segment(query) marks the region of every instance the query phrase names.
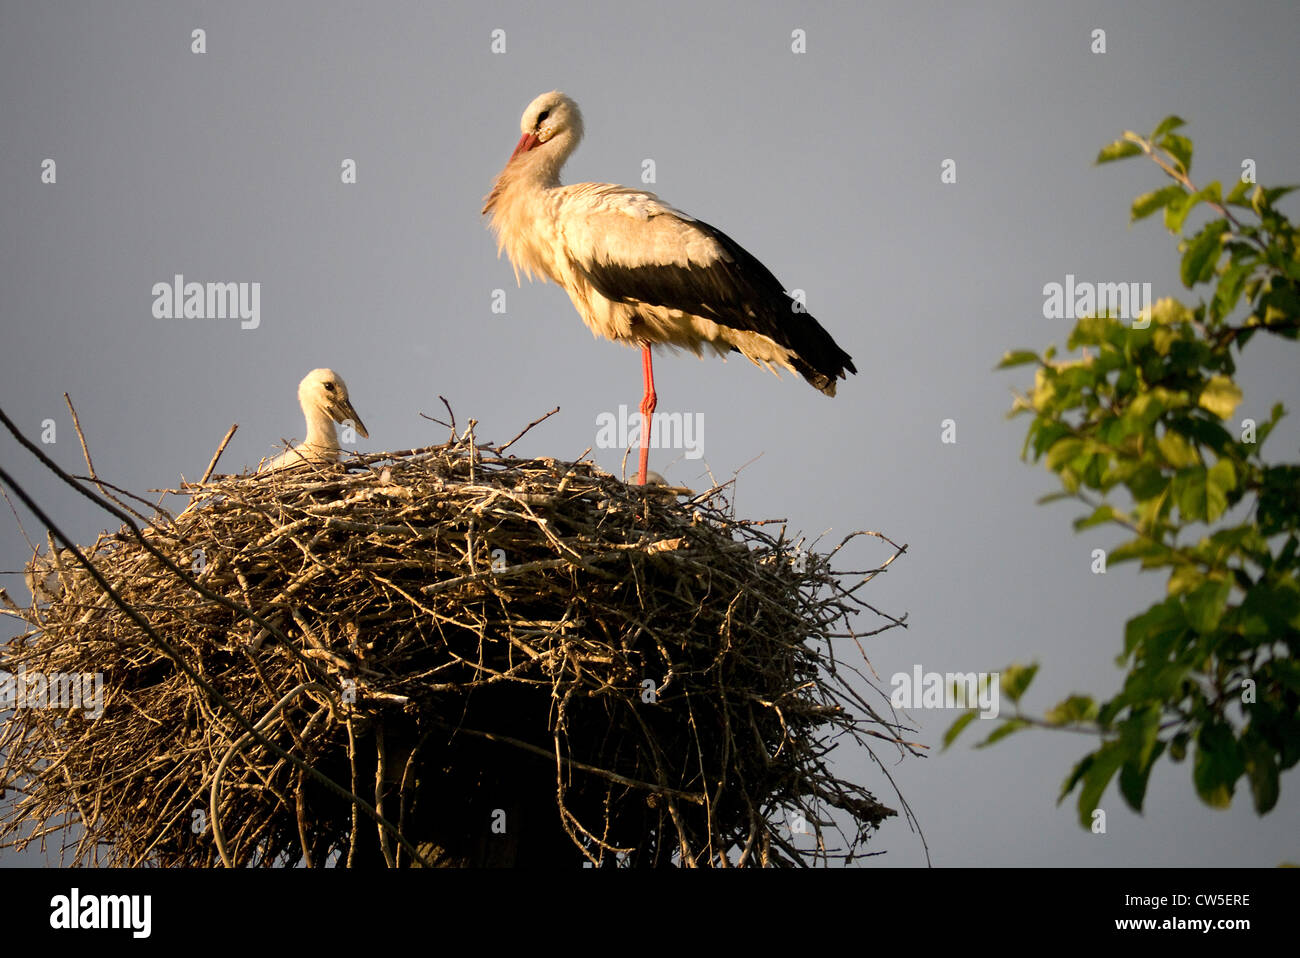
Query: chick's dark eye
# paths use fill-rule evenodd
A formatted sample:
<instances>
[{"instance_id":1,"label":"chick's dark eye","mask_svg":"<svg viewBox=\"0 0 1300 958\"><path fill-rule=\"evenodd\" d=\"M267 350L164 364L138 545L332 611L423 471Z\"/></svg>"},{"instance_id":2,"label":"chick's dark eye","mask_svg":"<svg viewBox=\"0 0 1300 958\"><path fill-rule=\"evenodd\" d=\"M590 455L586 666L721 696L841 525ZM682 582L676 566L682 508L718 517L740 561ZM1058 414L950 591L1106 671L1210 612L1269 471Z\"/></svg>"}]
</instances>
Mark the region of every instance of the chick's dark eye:
<instances>
[{"instance_id":1,"label":"chick's dark eye","mask_svg":"<svg viewBox=\"0 0 1300 958\"><path fill-rule=\"evenodd\" d=\"M550 111L548 110L544 110L539 114L538 119L538 124L542 123L548 118Z\"/></svg>"},{"instance_id":2,"label":"chick's dark eye","mask_svg":"<svg viewBox=\"0 0 1300 958\"><path fill-rule=\"evenodd\" d=\"M323 388L328 392L333 392L335 387L333 383L327 382L323 384Z\"/></svg>"}]
</instances>

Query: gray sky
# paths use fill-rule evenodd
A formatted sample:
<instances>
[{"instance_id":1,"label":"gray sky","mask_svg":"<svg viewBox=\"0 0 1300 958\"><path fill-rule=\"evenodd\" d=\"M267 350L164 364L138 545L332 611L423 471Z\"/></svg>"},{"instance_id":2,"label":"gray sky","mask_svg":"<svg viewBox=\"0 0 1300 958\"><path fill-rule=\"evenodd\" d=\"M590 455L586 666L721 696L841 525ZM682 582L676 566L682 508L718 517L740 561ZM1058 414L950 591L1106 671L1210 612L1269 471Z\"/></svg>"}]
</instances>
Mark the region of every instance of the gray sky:
<instances>
[{"instance_id":1,"label":"gray sky","mask_svg":"<svg viewBox=\"0 0 1300 958\"><path fill-rule=\"evenodd\" d=\"M1028 371L992 372L1004 349L1063 343L1071 323L1042 317L1044 283L1150 281L1157 296L1180 295L1175 242L1156 219L1127 228L1130 199L1164 183L1151 163L1092 167L1096 151L1127 128L1145 131L1170 112L1189 120L1196 182L1232 179L1249 156L1265 185L1300 181L1294 50L1300 17L1293 3L660 4L19 3L0 1L0 405L35 438L48 417L60 430L49 454L75 472L83 466L61 393L76 402L100 475L136 491L198 477L229 424L241 424L221 466L252 466L282 438L302 438L296 383L313 366L335 367L371 433L363 449L396 449L443 441L438 393L499 442L557 403L563 411L517 445L517 454L573 458L595 443L595 416L641 400L638 353L591 336L560 289L516 283L478 210L518 137L519 114L536 94L559 87L581 104L588 131L564 178L640 184L643 160L655 160L655 193L733 236L773 270L854 358L858 371L832 401L788 374L781 381L745 362L662 354L655 365L660 410L704 415L703 459L653 453L650 466L696 489L741 469L734 502L749 517L781 517L812 535L874 528L911 547L869 590L870 602L910 620L870 646L876 672L985 670L1036 658L1043 664L1027 705L1037 714L1072 690L1108 694L1119 686L1123 622L1162 596L1164 579L1126 566L1091 575L1090 550L1120 542L1112 532L1072 533L1072 505L1034 506L1055 479L1018 459L1027 420L1002 418ZM1157 765L1141 819L1107 790L1108 834L1079 829L1072 801L1054 805L1063 777L1090 745L1080 736L1027 732L989 750L972 751L973 730L948 754L937 747L955 712L911 712L934 756L891 766L939 865L1270 865L1300 856L1300 777L1284 774L1280 806L1259 820L1243 787L1229 811L1211 811L1193 795L1189 763ZM179 273L193 281L261 282L260 324L154 318L152 286ZM1278 399L1300 410L1294 344L1246 354L1242 416L1261 416ZM88 543L107 519L52 484L6 435L0 457L71 533ZM874 839L875 865L924 864L921 843L899 818ZM8 510L0 523L0 569L20 568L27 549ZM1269 441L1274 456L1294 458L1300 427L1293 414ZM854 769L886 802L894 798L878 770L861 761ZM886 555L862 546L844 562L860 569ZM595 449L596 462L617 473L622 451ZM357 185L339 183L344 159L357 161ZM941 421L957 420L957 444L940 442ZM57 184L41 184L43 159L57 162ZM1090 53L1092 29L1106 30L1106 53ZM190 53L194 28L206 30L207 53ZM944 159L956 160L957 183L939 182ZM792 30L806 30L807 53L791 52ZM507 313L490 311L495 288L506 289ZM505 30L506 53L491 52L492 30ZM21 578L1 576L0 584L23 597Z\"/></svg>"}]
</instances>

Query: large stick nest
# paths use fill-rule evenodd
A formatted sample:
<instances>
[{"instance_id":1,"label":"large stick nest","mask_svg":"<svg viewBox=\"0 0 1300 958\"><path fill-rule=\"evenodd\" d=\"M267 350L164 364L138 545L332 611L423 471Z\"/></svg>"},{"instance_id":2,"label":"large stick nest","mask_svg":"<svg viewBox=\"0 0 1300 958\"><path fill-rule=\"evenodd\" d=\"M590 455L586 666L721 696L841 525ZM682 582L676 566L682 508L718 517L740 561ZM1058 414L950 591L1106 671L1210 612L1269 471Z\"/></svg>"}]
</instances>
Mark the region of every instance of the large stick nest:
<instances>
[{"instance_id":1,"label":"large stick nest","mask_svg":"<svg viewBox=\"0 0 1300 958\"><path fill-rule=\"evenodd\" d=\"M67 550L36 560L37 597L19 614L28 630L0 648L0 667L17 676L102 675L103 715L81 708L18 707L4 734L3 786L19 793L0 819L0 845L20 848L58 834L74 864L156 865L413 864L791 865L860 857L871 832L893 811L831 767L828 752L847 741L869 753L872 736L904 751L900 726L879 716L865 697L879 692L842 654L861 649L855 640L900 624L860 600L858 589L903 550L876 533L854 533L824 556L784 539L784 525L736 520L719 487L702 494L626 485L589 463L507 457L467 433L446 445L279 473L222 477L179 489L192 500L179 516L161 512L140 536L128 526L83 550L108 590ZM837 574L830 559L855 536L876 536L893 549L877 569ZM870 610L870 628L852 628L858 610Z\"/></svg>"}]
</instances>

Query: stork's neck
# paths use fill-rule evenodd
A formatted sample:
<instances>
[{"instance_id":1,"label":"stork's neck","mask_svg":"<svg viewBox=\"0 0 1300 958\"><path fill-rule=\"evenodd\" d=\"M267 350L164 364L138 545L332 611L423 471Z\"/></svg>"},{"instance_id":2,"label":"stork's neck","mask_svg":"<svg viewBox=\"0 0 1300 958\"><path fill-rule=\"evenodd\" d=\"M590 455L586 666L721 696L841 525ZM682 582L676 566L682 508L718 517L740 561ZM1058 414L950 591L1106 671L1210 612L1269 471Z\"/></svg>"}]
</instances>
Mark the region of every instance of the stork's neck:
<instances>
[{"instance_id":1,"label":"stork's neck","mask_svg":"<svg viewBox=\"0 0 1300 958\"><path fill-rule=\"evenodd\" d=\"M324 410L318 407L304 408L307 426L307 434L303 444L329 450L338 450L339 444L334 422Z\"/></svg>"},{"instance_id":2,"label":"stork's neck","mask_svg":"<svg viewBox=\"0 0 1300 958\"><path fill-rule=\"evenodd\" d=\"M541 146L512 158L500 172L487 199L484 212L493 214L494 221L499 219L502 205L512 207L522 203L527 204L540 200L545 191L560 186L560 171L579 141L571 131L566 131Z\"/></svg>"},{"instance_id":3,"label":"stork's neck","mask_svg":"<svg viewBox=\"0 0 1300 958\"><path fill-rule=\"evenodd\" d=\"M521 271L529 276L540 275L560 283L550 251L555 227L554 220L555 212L548 200L548 194L560 185L559 173L565 161L577 144L577 138L567 131L539 147L512 159L499 175L483 211L491 214L491 224L498 237L499 250L506 250L518 276Z\"/></svg>"},{"instance_id":4,"label":"stork's neck","mask_svg":"<svg viewBox=\"0 0 1300 958\"><path fill-rule=\"evenodd\" d=\"M558 187L560 183L560 172L569 157L578 145L578 139L571 130L566 130L544 144L515 159L511 166L517 166L519 179L535 189L546 189Z\"/></svg>"}]
</instances>

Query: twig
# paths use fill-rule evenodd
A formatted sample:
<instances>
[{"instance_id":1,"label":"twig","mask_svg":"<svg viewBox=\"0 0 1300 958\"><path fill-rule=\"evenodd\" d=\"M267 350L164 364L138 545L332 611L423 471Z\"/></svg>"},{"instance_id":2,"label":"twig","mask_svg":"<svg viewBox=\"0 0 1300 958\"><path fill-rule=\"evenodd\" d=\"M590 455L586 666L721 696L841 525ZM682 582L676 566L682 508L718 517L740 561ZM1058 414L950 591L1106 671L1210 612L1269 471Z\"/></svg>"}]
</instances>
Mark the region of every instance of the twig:
<instances>
[{"instance_id":1,"label":"twig","mask_svg":"<svg viewBox=\"0 0 1300 958\"><path fill-rule=\"evenodd\" d=\"M199 485L206 483L213 472L221 455L238 428L238 424L232 424L217 448L202 476L199 481Z\"/></svg>"},{"instance_id":2,"label":"twig","mask_svg":"<svg viewBox=\"0 0 1300 958\"><path fill-rule=\"evenodd\" d=\"M559 405L539 418L530 423L514 437L503 445L498 448L497 453L502 454L512 445L526 434L533 428L561 410Z\"/></svg>"}]
</instances>

